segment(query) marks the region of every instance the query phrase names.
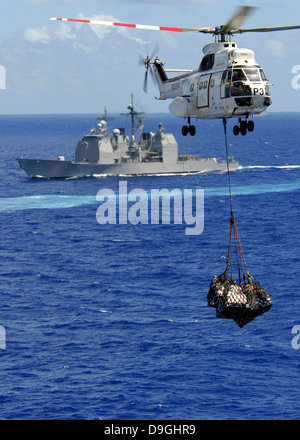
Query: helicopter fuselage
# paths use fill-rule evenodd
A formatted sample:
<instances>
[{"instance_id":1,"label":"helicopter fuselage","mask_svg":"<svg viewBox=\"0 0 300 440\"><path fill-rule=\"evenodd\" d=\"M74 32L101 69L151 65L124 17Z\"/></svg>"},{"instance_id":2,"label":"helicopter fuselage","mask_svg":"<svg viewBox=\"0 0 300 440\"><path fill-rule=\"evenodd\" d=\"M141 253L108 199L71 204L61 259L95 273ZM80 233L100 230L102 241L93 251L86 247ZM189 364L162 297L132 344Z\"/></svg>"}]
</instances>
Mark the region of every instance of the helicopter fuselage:
<instances>
[{"instance_id":1,"label":"helicopter fuselage","mask_svg":"<svg viewBox=\"0 0 300 440\"><path fill-rule=\"evenodd\" d=\"M260 114L271 105L270 90L270 84L263 70L256 62L253 50L237 48L236 44L231 42L210 43L203 48L204 56L200 64L199 69L173 78L168 78L162 63L157 57L154 62L154 70L160 93L160 99L172 99L169 109L171 113L180 118L242 118Z\"/></svg>"}]
</instances>

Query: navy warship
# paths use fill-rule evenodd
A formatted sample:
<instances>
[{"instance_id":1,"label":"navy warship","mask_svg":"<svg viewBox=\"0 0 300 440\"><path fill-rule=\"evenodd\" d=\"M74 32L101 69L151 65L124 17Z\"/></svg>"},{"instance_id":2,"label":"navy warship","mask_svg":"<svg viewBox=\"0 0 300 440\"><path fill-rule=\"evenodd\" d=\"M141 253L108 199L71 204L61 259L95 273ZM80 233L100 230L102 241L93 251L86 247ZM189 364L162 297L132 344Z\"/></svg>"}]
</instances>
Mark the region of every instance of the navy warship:
<instances>
[{"instance_id":1,"label":"navy warship","mask_svg":"<svg viewBox=\"0 0 300 440\"><path fill-rule=\"evenodd\" d=\"M127 136L124 128L115 128L109 135L106 117L97 124L97 129L94 128L78 142L75 152L75 161L67 161L63 155L53 160L17 158L18 163L30 178L68 178L92 176L102 177L107 176L131 176L201 173L227 171L227 161L220 161L215 158L201 158L196 155L178 155L178 145L173 134L166 132L161 122L156 133L146 133L142 131L145 115L134 110L133 101L128 107L132 128L131 137ZM231 171L236 170L240 165L231 157L229 161L229 167ZM135 136L135 126L139 127L140 132L139 136Z\"/></svg>"}]
</instances>

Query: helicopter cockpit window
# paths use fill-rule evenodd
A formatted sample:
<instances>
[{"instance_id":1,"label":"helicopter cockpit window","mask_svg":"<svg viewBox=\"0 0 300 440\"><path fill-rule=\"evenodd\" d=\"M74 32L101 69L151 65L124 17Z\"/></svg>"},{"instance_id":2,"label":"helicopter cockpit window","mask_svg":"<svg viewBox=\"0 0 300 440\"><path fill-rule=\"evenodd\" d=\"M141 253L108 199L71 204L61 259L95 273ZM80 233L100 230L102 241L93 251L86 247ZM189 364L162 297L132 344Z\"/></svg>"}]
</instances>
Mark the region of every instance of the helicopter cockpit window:
<instances>
[{"instance_id":1,"label":"helicopter cockpit window","mask_svg":"<svg viewBox=\"0 0 300 440\"><path fill-rule=\"evenodd\" d=\"M246 80L246 77L242 69L233 69L232 75L232 79L233 83L235 81L241 81Z\"/></svg>"},{"instance_id":2,"label":"helicopter cockpit window","mask_svg":"<svg viewBox=\"0 0 300 440\"><path fill-rule=\"evenodd\" d=\"M233 82L231 90L231 96L247 96L251 95L251 87L243 82L239 81L235 81L237 82Z\"/></svg>"},{"instance_id":3,"label":"helicopter cockpit window","mask_svg":"<svg viewBox=\"0 0 300 440\"><path fill-rule=\"evenodd\" d=\"M263 70L263 69L258 70L260 71L260 74L263 81L267 81L267 78Z\"/></svg>"},{"instance_id":4,"label":"helicopter cockpit window","mask_svg":"<svg viewBox=\"0 0 300 440\"><path fill-rule=\"evenodd\" d=\"M255 81L260 82L261 80L260 78L258 69L254 68L253 68L244 69L244 70L247 76L250 81Z\"/></svg>"},{"instance_id":5,"label":"helicopter cockpit window","mask_svg":"<svg viewBox=\"0 0 300 440\"><path fill-rule=\"evenodd\" d=\"M231 72L232 74L231 70L225 70L223 73L222 78L221 80L223 84L228 83L232 82L231 81Z\"/></svg>"},{"instance_id":6,"label":"helicopter cockpit window","mask_svg":"<svg viewBox=\"0 0 300 440\"><path fill-rule=\"evenodd\" d=\"M199 71L204 71L212 69L214 64L215 55L213 54L208 54L204 56L199 67Z\"/></svg>"}]
</instances>

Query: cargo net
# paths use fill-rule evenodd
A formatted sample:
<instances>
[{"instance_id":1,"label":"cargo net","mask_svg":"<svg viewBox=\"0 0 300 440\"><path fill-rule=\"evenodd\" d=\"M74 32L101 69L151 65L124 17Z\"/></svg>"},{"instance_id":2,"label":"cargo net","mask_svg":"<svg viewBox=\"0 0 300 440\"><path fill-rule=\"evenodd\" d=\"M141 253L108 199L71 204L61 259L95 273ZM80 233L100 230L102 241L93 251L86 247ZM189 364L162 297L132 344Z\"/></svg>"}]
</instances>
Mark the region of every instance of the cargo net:
<instances>
[{"instance_id":1,"label":"cargo net","mask_svg":"<svg viewBox=\"0 0 300 440\"><path fill-rule=\"evenodd\" d=\"M216 316L219 318L233 319L239 327L243 327L257 317L271 309L273 303L271 298L262 286L249 274L243 252L234 218L232 217L230 221L230 235L227 259L226 270L220 275L214 277L211 283L207 297L207 302L208 306L216 308ZM233 243L237 259L237 266L239 282L236 282L233 277Z\"/></svg>"},{"instance_id":2,"label":"cargo net","mask_svg":"<svg viewBox=\"0 0 300 440\"><path fill-rule=\"evenodd\" d=\"M273 303L271 298L261 285L249 273L240 240L233 213L230 178L228 152L226 126L227 120L223 120L224 126L228 176L231 211L230 224L230 233L226 267L225 271L220 275L214 277L211 283L207 297L208 306L216 308L216 314L218 318L224 318L233 319L239 327L243 327L257 317L271 309ZM236 263L239 282L236 282L233 277L233 256L234 252L236 256Z\"/></svg>"}]
</instances>

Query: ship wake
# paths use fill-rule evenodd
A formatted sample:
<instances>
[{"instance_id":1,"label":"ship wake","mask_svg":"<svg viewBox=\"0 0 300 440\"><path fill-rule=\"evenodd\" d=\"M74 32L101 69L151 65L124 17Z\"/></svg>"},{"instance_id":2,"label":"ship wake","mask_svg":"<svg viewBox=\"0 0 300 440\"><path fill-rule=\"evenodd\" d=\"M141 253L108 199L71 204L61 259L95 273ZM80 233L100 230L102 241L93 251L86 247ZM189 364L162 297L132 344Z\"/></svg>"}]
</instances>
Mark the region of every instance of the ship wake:
<instances>
[{"instance_id":1,"label":"ship wake","mask_svg":"<svg viewBox=\"0 0 300 440\"><path fill-rule=\"evenodd\" d=\"M23 210L48 209L61 209L81 207L88 205L100 204L96 199L96 195L86 195L82 196L72 195L34 195L32 196L28 196L9 198L0 198L0 212L11 212ZM295 191L300 190L300 181L299 181L285 183L273 184L245 185L232 187L232 196L251 195L271 193L278 193ZM204 188L204 194L205 198L210 197L223 197L228 195L228 187L222 186L224 187L208 188ZM147 192L147 197L150 197L151 193ZM121 195L116 194L117 197L125 197ZM195 190L193 190L194 195Z\"/></svg>"}]
</instances>

